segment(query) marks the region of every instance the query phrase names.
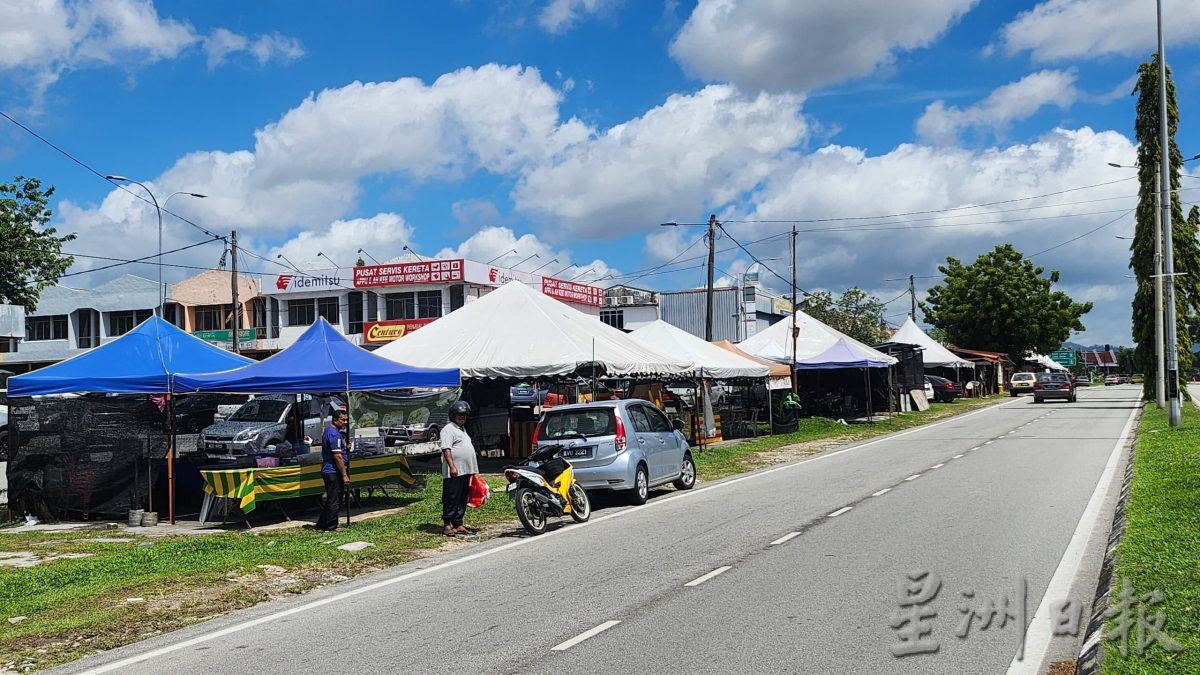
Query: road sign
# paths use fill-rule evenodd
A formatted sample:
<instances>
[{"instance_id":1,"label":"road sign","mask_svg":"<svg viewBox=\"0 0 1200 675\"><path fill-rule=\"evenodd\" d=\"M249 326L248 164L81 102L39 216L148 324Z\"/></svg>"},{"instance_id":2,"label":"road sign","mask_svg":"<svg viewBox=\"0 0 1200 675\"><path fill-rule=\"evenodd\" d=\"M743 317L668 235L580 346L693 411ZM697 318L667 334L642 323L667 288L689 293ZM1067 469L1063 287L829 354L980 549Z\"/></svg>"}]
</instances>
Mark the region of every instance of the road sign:
<instances>
[{"instance_id":1,"label":"road sign","mask_svg":"<svg viewBox=\"0 0 1200 675\"><path fill-rule=\"evenodd\" d=\"M1051 352L1050 359L1066 367L1072 367L1077 365L1076 354L1075 350L1061 350Z\"/></svg>"}]
</instances>

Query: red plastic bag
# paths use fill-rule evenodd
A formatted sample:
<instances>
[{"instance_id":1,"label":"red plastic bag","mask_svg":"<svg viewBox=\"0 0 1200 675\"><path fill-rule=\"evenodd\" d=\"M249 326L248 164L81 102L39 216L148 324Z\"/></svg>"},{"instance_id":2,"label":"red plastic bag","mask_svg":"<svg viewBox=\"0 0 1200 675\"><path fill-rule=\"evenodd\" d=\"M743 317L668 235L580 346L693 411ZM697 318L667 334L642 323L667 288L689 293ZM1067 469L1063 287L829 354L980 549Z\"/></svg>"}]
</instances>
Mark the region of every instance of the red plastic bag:
<instances>
[{"instance_id":1,"label":"red plastic bag","mask_svg":"<svg viewBox=\"0 0 1200 675\"><path fill-rule=\"evenodd\" d=\"M468 489L468 500L467 505L473 508L477 508L481 507L489 501L490 495L490 489L487 483L477 474L472 474Z\"/></svg>"}]
</instances>

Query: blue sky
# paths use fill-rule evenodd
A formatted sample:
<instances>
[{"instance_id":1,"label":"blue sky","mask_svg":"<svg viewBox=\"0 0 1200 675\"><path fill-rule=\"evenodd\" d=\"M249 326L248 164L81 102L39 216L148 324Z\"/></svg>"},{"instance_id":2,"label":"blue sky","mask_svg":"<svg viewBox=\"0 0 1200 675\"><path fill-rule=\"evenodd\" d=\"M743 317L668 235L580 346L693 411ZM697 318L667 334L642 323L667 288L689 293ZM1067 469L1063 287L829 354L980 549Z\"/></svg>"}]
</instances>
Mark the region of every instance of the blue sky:
<instances>
[{"instance_id":1,"label":"blue sky","mask_svg":"<svg viewBox=\"0 0 1200 675\"><path fill-rule=\"evenodd\" d=\"M703 282L698 228L659 228L660 221L701 222L712 212L760 259L785 257L787 223L753 222L849 218L945 209L1046 195L1007 205L885 221L843 220L858 231L806 232L800 236L800 287L838 291L856 284L888 301L904 290L892 277L933 275L947 255L970 259L1005 241L1032 255L1115 219L1104 229L1034 258L1061 273L1066 291L1097 303L1078 342L1129 342L1130 284L1126 244L1112 235L1131 234L1136 185L1105 162L1133 162L1131 76L1154 48L1153 4L1117 0L838 2L530 0L393 3L188 2L21 0L0 6L0 108L102 173L119 173L148 183L160 197L182 190L209 194L205 201L175 196L168 208L214 232L237 229L243 245L271 260L280 252L303 266L320 251L346 266L360 246L379 259L399 258L407 244L424 255L460 255L485 261L515 247L532 269L661 289L695 287ZM31 175L57 187L55 225L79 235L69 252L129 259L154 253L157 240L153 210L0 119L0 176ZM1189 123L1200 91L1200 2L1164 0L1169 25L1167 53L1180 94L1181 126L1177 139L1185 155L1200 153L1200 136ZM741 274L754 262L727 238L718 241L720 276ZM168 256L173 263L211 268L222 254L215 242ZM70 277L72 286L96 285L123 271L154 277L153 266L137 264ZM203 233L168 215L165 249L203 241ZM242 268L273 272L275 265L244 255ZM108 263L80 257L73 273ZM889 305L890 320L902 321L906 302ZM787 275L785 260L765 260L766 266Z\"/></svg>"}]
</instances>

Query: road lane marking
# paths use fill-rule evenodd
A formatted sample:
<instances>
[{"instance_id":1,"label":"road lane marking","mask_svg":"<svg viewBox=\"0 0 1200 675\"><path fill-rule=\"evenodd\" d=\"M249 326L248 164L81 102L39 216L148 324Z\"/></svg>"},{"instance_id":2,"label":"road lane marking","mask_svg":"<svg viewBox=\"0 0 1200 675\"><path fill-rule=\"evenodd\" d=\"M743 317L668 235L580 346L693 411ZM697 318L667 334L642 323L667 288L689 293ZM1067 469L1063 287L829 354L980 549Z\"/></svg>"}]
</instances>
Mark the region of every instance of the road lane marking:
<instances>
[{"instance_id":1,"label":"road lane marking","mask_svg":"<svg viewBox=\"0 0 1200 675\"><path fill-rule=\"evenodd\" d=\"M970 449L969 452L971 452L979 450L981 446L977 446Z\"/></svg>"},{"instance_id":2,"label":"road lane marking","mask_svg":"<svg viewBox=\"0 0 1200 675\"><path fill-rule=\"evenodd\" d=\"M945 464L943 463L939 463L939 464L932 466L931 469L938 469L942 468Z\"/></svg>"},{"instance_id":3,"label":"road lane marking","mask_svg":"<svg viewBox=\"0 0 1200 675\"><path fill-rule=\"evenodd\" d=\"M827 518L828 517L836 517L849 511L854 507L847 506L840 509L832 513L828 514Z\"/></svg>"},{"instance_id":4,"label":"road lane marking","mask_svg":"<svg viewBox=\"0 0 1200 675\"><path fill-rule=\"evenodd\" d=\"M958 454L960 455L956 455L951 459L958 459L963 457L965 455L961 454Z\"/></svg>"},{"instance_id":5,"label":"road lane marking","mask_svg":"<svg viewBox=\"0 0 1200 675\"><path fill-rule=\"evenodd\" d=\"M995 442L993 441L995 440L989 440L984 443L984 445L989 445Z\"/></svg>"},{"instance_id":6,"label":"road lane marking","mask_svg":"<svg viewBox=\"0 0 1200 675\"><path fill-rule=\"evenodd\" d=\"M1111 489L1124 447L1129 441L1138 409L1135 406L1111 452L1102 474L1036 610L1027 630L1023 658L1018 660L1019 653L1014 656L1007 671L1008 675L1035 675L1042 672L1042 666L1047 657L1056 618L1050 607L1053 603L1069 596L1070 589L1079 572L1093 532L1099 522L1103 505ZM1101 536L1107 536L1106 528Z\"/></svg>"},{"instance_id":7,"label":"road lane marking","mask_svg":"<svg viewBox=\"0 0 1200 675\"><path fill-rule=\"evenodd\" d=\"M572 647L621 623L619 620L610 620L599 625L573 638L553 647L551 651L563 651Z\"/></svg>"},{"instance_id":8,"label":"road lane marking","mask_svg":"<svg viewBox=\"0 0 1200 675\"><path fill-rule=\"evenodd\" d=\"M786 471L939 427L1009 406L1021 401L1015 399L964 414L817 456L723 481L709 486L660 498L643 505L592 518L588 523L558 529L533 538L522 539L440 562L429 567L414 570L345 590L301 604L243 621L143 652L99 664L83 673L87 675L97 675L120 670L132 665L145 662L275 621L323 607L327 605L428 575L524 546L534 545L561 536L569 536L605 521L628 516L650 508L656 508L679 499L690 499L746 481L753 480L779 472ZM129 651L146 645L144 641L139 647L129 646ZM162 641L175 639L167 635Z\"/></svg>"},{"instance_id":9,"label":"road lane marking","mask_svg":"<svg viewBox=\"0 0 1200 675\"><path fill-rule=\"evenodd\" d=\"M780 545L800 535L802 533L797 531L798 532L792 532L770 543L771 547L772 546Z\"/></svg>"},{"instance_id":10,"label":"road lane marking","mask_svg":"<svg viewBox=\"0 0 1200 675\"><path fill-rule=\"evenodd\" d=\"M731 569L731 566L722 566L692 581L685 584L686 587L695 587Z\"/></svg>"},{"instance_id":11,"label":"road lane marking","mask_svg":"<svg viewBox=\"0 0 1200 675\"><path fill-rule=\"evenodd\" d=\"M911 481L916 479L920 477L921 474L914 474L903 480L907 481Z\"/></svg>"},{"instance_id":12,"label":"road lane marking","mask_svg":"<svg viewBox=\"0 0 1200 675\"><path fill-rule=\"evenodd\" d=\"M886 488L871 494L873 495L870 496L876 497L880 496L888 492L893 488Z\"/></svg>"}]
</instances>

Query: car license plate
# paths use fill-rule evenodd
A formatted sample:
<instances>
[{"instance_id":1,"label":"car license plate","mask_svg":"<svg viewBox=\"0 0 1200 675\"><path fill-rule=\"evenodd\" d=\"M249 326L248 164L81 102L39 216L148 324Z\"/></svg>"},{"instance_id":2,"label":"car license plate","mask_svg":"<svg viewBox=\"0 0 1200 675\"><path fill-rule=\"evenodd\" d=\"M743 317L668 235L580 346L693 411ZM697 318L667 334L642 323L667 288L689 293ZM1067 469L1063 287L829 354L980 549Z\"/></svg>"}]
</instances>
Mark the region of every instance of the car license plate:
<instances>
[{"instance_id":1,"label":"car license plate","mask_svg":"<svg viewBox=\"0 0 1200 675\"><path fill-rule=\"evenodd\" d=\"M559 453L562 458L587 458L592 456L592 448L569 448L563 450Z\"/></svg>"},{"instance_id":2,"label":"car license plate","mask_svg":"<svg viewBox=\"0 0 1200 675\"><path fill-rule=\"evenodd\" d=\"M225 444L221 443L209 442L206 446L207 449L214 450L220 450L225 449Z\"/></svg>"}]
</instances>

